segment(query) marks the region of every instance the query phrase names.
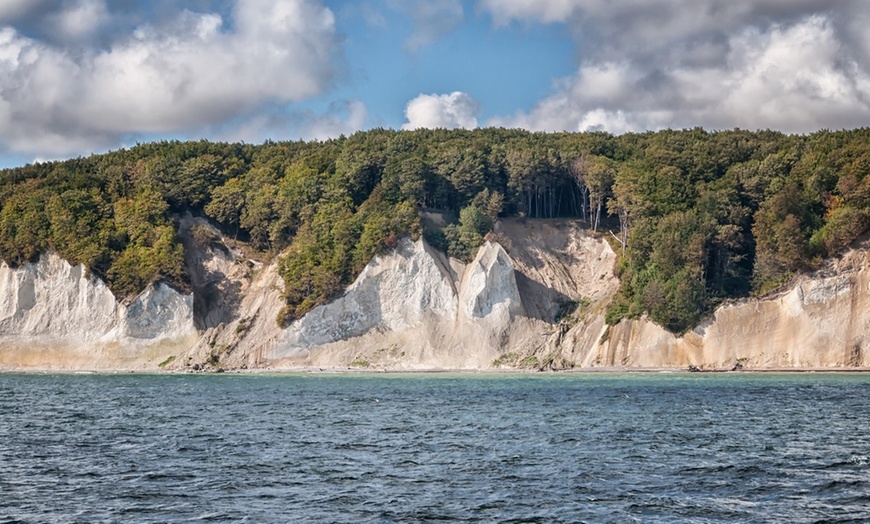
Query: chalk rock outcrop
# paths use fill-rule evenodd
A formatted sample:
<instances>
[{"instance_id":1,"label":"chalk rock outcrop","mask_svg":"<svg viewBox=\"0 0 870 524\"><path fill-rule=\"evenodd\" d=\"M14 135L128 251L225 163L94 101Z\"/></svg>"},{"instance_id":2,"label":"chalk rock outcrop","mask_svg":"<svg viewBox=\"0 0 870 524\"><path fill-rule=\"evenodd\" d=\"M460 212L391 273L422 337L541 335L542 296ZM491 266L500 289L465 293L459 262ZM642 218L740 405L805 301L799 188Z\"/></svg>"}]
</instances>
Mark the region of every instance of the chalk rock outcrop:
<instances>
[{"instance_id":1,"label":"chalk rock outcrop","mask_svg":"<svg viewBox=\"0 0 870 524\"><path fill-rule=\"evenodd\" d=\"M39 262L30 264L14 269L5 264L0 265L0 332L4 339L19 337L40 337L99 340L117 328L118 309L114 296L100 280L87 277L82 266L72 266L51 252L41 257Z\"/></svg>"},{"instance_id":2,"label":"chalk rock outcrop","mask_svg":"<svg viewBox=\"0 0 870 524\"><path fill-rule=\"evenodd\" d=\"M618 287L619 282L613 272L618 257L609 244L600 238L590 235L572 222L503 220L496 223L495 232L510 257L514 267L519 291L528 316L550 322L555 321L572 302L581 301L590 306L602 306L607 304Z\"/></svg>"},{"instance_id":3,"label":"chalk rock outcrop","mask_svg":"<svg viewBox=\"0 0 870 524\"><path fill-rule=\"evenodd\" d=\"M479 250L476 257L464 271L459 292L460 314L467 320L488 318L501 323L508 322L513 318L525 314L515 275L513 262L501 246L492 242L486 242Z\"/></svg>"},{"instance_id":4,"label":"chalk rock outcrop","mask_svg":"<svg viewBox=\"0 0 870 524\"><path fill-rule=\"evenodd\" d=\"M0 363L9 362L25 367L30 363L44 365L43 359L54 367L66 361L72 369L84 362L95 368L157 367L154 361L164 353L153 349L189 345L197 334L193 324L193 296L183 295L161 283L153 284L127 304L119 303L108 288L100 279L88 274L81 265L72 266L54 253L43 254L39 261L15 269L0 263Z\"/></svg>"}]
</instances>

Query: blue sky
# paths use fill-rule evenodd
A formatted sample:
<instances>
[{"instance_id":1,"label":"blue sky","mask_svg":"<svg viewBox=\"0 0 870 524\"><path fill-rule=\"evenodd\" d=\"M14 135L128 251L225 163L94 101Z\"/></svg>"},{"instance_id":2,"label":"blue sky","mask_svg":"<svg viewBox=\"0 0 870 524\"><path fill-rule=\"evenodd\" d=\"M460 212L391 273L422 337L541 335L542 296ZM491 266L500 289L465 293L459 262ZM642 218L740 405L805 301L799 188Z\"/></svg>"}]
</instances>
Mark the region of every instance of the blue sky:
<instances>
[{"instance_id":1,"label":"blue sky","mask_svg":"<svg viewBox=\"0 0 870 524\"><path fill-rule=\"evenodd\" d=\"M795 133L868 126L870 119L870 15L866 0L749 0L742 2L703 0L294 0L5 0L0 3L0 167L95 153L164 138L245 141L328 138L374 127L406 128L499 126L552 131L606 130L614 133L684 127L774 129Z\"/></svg>"},{"instance_id":2,"label":"blue sky","mask_svg":"<svg viewBox=\"0 0 870 524\"><path fill-rule=\"evenodd\" d=\"M535 102L551 92L554 79L569 75L575 69L573 44L565 28L536 23L506 27L494 27L492 18L486 13L476 13L471 3L463 4L464 19L453 28L416 49L409 49L407 44L418 31L410 14L383 2L385 8L378 11L383 19L376 22L365 21L359 2L327 2L336 12L338 26L346 36L345 52L351 68L349 81L336 90L336 94L347 99L358 98L366 102L375 124L398 128L405 122L404 109L408 101L421 94L464 92L480 102L480 115L482 119L512 112L519 108L531 108Z\"/></svg>"}]
</instances>

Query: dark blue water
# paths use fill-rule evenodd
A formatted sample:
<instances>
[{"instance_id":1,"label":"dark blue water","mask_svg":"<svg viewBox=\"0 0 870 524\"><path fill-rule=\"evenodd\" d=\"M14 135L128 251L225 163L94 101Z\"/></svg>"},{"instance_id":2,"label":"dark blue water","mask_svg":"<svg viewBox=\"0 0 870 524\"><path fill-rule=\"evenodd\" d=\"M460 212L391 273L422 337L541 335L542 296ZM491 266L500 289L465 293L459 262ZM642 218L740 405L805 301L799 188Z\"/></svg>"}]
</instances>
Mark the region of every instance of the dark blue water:
<instances>
[{"instance_id":1,"label":"dark blue water","mask_svg":"<svg viewBox=\"0 0 870 524\"><path fill-rule=\"evenodd\" d=\"M0 375L0 522L621 522L870 522L870 375L801 374L797 375L453 375L292 375L5 375Z\"/></svg>"}]
</instances>

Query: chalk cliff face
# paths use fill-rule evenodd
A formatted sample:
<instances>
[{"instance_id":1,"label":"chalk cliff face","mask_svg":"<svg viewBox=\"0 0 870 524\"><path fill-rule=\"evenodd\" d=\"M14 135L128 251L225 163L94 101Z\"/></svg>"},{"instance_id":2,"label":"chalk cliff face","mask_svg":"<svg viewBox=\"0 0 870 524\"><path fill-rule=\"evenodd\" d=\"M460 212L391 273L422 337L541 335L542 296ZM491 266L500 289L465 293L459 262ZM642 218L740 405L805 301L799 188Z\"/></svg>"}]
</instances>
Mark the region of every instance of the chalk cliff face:
<instances>
[{"instance_id":1,"label":"chalk cliff face","mask_svg":"<svg viewBox=\"0 0 870 524\"><path fill-rule=\"evenodd\" d=\"M152 368L167 357L173 349L189 345L197 335L193 325L193 296L183 295L161 283L150 286L128 304L119 303L105 284L95 277L87 275L82 265L72 266L51 252L42 256L38 262L14 269L0 263L0 365L7 367L45 366L55 368Z\"/></svg>"},{"instance_id":2,"label":"chalk cliff face","mask_svg":"<svg viewBox=\"0 0 870 524\"><path fill-rule=\"evenodd\" d=\"M473 321L477 319L491 319L497 322L508 322L514 318L525 314L517 284L513 262L501 246L487 241L479 251L476 257L466 270L462 276L459 292L460 314L466 321Z\"/></svg>"},{"instance_id":3,"label":"chalk cliff face","mask_svg":"<svg viewBox=\"0 0 870 524\"><path fill-rule=\"evenodd\" d=\"M354 365L361 367L376 366L405 369L430 368L473 368L488 367L501 351L524 312L511 260L499 244L488 242L481 247L475 259L466 266L455 262L451 263L421 240L414 242L405 238L394 253L378 257L369 264L342 297L330 304L316 308L289 328L275 347L263 356L272 365L300 364L325 367Z\"/></svg>"},{"instance_id":4,"label":"chalk cliff face","mask_svg":"<svg viewBox=\"0 0 870 524\"><path fill-rule=\"evenodd\" d=\"M342 297L329 304L316 308L289 328L280 351L292 351L300 348L305 349L363 335L376 328L382 331L399 331L420 325L426 317L440 318L448 320L455 316L457 308L457 294L450 276L431 249L421 241L414 243L406 239L400 243L396 252L384 257L379 257L367 266Z\"/></svg>"},{"instance_id":5,"label":"chalk cliff face","mask_svg":"<svg viewBox=\"0 0 870 524\"><path fill-rule=\"evenodd\" d=\"M870 274L866 246L848 251L841 259L829 262L826 268L813 274L802 276L787 289L767 298L745 300L725 305L717 309L711 318L679 338L647 320L624 321L610 329L604 343L585 352L581 363L585 365L616 365L650 367L682 367L690 365L710 369L728 369L738 365L748 369L783 368L870 367Z\"/></svg>"},{"instance_id":6,"label":"chalk cliff face","mask_svg":"<svg viewBox=\"0 0 870 524\"><path fill-rule=\"evenodd\" d=\"M0 368L101 369L187 369L290 368L449 369L544 369L600 367L732 369L870 367L870 245L858 245L814 274L804 275L776 295L724 304L700 325L679 338L646 319L627 320L607 327L603 315L619 284L612 270L617 257L606 241L592 236L570 222L505 220L468 265L448 259L422 241L402 240L396 250L373 259L341 298L315 309L283 330L276 324L284 287L275 262L248 260L204 220L187 217L180 221L193 293L186 296L158 282L127 303L119 302L100 280L48 253L39 262L14 269L0 264Z\"/></svg>"}]
</instances>

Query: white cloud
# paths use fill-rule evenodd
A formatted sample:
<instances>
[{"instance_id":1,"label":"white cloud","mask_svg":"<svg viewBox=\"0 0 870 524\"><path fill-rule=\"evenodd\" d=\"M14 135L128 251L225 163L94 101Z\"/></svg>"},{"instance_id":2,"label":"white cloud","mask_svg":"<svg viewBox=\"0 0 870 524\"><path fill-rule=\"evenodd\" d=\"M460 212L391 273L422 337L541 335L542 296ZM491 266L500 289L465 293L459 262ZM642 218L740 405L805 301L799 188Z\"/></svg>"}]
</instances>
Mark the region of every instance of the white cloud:
<instances>
[{"instance_id":1,"label":"white cloud","mask_svg":"<svg viewBox=\"0 0 870 524\"><path fill-rule=\"evenodd\" d=\"M443 95L431 94L421 94L407 103L405 114L408 122L401 127L405 129L434 128L443 128L450 129L459 128L472 129L478 126L476 116L479 112L479 105L468 94L457 91L452 93Z\"/></svg>"},{"instance_id":2,"label":"white cloud","mask_svg":"<svg viewBox=\"0 0 870 524\"><path fill-rule=\"evenodd\" d=\"M870 18L862 2L843 0L835 5L804 0L766 0L722 3L709 0L650 0L642 5L614 4L601 0L545 0L535 1L481 0L480 6L490 11L498 24L517 20L566 23L575 35L583 55L576 74L557 83L553 93L529 111L492 119L487 124L543 130L607 130L615 133L652 129L702 126L710 128L771 128L789 132L809 132L822 128L838 129L865 126L870 120L870 42L865 29Z\"/></svg>"},{"instance_id":3,"label":"white cloud","mask_svg":"<svg viewBox=\"0 0 870 524\"><path fill-rule=\"evenodd\" d=\"M51 156L114 146L123 136L139 133L185 132L219 124L271 104L297 101L322 93L335 78L338 47L332 12L313 0L236 0L231 20L224 20L219 14L183 12L173 23L163 27L143 26L106 49L75 52L24 36L11 28L0 29L0 141L12 150ZM87 23L75 26L75 16L69 14L71 27L87 30ZM86 8L100 5L85 0L75 5Z\"/></svg>"},{"instance_id":4,"label":"white cloud","mask_svg":"<svg viewBox=\"0 0 870 524\"><path fill-rule=\"evenodd\" d=\"M57 13L51 14L48 18L50 23L61 36L70 40L74 40L89 36L110 19L109 13L104 0L79 0Z\"/></svg>"}]
</instances>

